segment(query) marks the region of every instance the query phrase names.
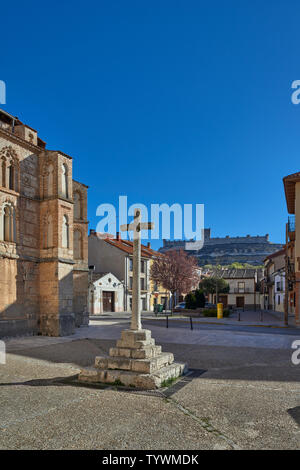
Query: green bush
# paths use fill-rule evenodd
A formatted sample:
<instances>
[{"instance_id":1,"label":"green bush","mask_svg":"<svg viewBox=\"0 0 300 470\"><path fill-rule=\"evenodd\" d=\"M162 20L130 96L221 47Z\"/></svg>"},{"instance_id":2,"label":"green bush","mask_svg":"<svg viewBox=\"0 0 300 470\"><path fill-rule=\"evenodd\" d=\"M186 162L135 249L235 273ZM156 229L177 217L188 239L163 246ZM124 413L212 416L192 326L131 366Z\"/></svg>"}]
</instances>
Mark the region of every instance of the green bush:
<instances>
[{"instance_id":1,"label":"green bush","mask_svg":"<svg viewBox=\"0 0 300 470\"><path fill-rule=\"evenodd\" d=\"M196 307L196 295L191 292L185 296L185 308L188 309L195 309Z\"/></svg>"},{"instance_id":2,"label":"green bush","mask_svg":"<svg viewBox=\"0 0 300 470\"><path fill-rule=\"evenodd\" d=\"M197 308L204 308L206 299L205 300L205 296L202 290L198 289L195 291L196 307Z\"/></svg>"},{"instance_id":3,"label":"green bush","mask_svg":"<svg viewBox=\"0 0 300 470\"><path fill-rule=\"evenodd\" d=\"M204 309L203 312L203 316L206 317L217 317L217 309ZM223 312L223 317L225 318L229 317L230 313L229 309L224 309Z\"/></svg>"},{"instance_id":4,"label":"green bush","mask_svg":"<svg viewBox=\"0 0 300 470\"><path fill-rule=\"evenodd\" d=\"M185 298L186 308L187 309L192 309L203 308L205 305L205 296L203 292L199 289L198 289L193 292L188 293Z\"/></svg>"}]
</instances>

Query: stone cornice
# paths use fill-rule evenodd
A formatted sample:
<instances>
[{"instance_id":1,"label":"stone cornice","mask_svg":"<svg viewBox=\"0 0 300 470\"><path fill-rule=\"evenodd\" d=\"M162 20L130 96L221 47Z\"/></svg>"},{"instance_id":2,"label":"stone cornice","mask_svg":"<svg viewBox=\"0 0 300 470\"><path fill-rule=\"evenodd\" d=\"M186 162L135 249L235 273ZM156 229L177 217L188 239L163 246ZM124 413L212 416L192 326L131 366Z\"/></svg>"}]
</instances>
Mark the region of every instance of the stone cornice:
<instances>
[{"instance_id":1,"label":"stone cornice","mask_svg":"<svg viewBox=\"0 0 300 470\"><path fill-rule=\"evenodd\" d=\"M33 150L35 154L39 154L46 150L42 148L33 144L10 132L2 128L0 128L0 136L6 137L6 138L14 143L26 148L30 149L28 150Z\"/></svg>"}]
</instances>

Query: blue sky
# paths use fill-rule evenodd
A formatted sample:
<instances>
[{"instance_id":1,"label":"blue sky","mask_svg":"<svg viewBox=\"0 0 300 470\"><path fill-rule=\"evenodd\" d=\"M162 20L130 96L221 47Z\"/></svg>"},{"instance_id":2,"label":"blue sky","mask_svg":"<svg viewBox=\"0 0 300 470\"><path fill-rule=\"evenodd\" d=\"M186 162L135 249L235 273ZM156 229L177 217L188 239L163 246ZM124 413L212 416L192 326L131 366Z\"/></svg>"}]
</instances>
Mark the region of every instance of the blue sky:
<instances>
[{"instance_id":1,"label":"blue sky","mask_svg":"<svg viewBox=\"0 0 300 470\"><path fill-rule=\"evenodd\" d=\"M300 128L300 107L291 103L291 82L300 78L299 44L300 40L299 16L300 4L296 1L223 0L214 2L186 0L117 1L77 2L54 1L46 3L30 1L1 4L1 30L2 36L0 78L7 84L7 104L2 107L39 131L39 136L46 141L48 149L59 149L74 157L74 178L89 185L89 218L92 229L97 224L96 209L100 203L117 204L119 195L128 195L128 203L205 203L205 225L211 227L213 236L270 234L271 242L284 241L284 226L287 216L282 181L283 176L299 170Z\"/></svg>"}]
</instances>

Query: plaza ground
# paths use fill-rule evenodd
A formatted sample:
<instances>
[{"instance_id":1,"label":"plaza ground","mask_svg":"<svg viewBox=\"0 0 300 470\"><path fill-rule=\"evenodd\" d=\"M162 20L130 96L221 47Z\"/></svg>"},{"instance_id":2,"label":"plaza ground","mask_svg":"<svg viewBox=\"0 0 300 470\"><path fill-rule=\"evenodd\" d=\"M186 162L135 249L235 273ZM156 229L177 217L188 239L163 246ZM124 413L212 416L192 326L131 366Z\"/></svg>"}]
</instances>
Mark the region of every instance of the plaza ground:
<instances>
[{"instance_id":1,"label":"plaza ground","mask_svg":"<svg viewBox=\"0 0 300 470\"><path fill-rule=\"evenodd\" d=\"M121 329L128 327L129 319L118 315L109 315L100 319L91 319L91 326L79 328L74 336L62 338L36 337L18 338L7 340L7 365L0 365L0 449L146 449L298 449L300 445L300 367L291 364L292 341L300 338L299 329L263 326L228 324L217 325L212 322L198 323L192 332L189 328L189 324L179 319L170 320L168 330L163 318L159 320L150 315L144 317L143 326L150 329L157 343L163 345L163 350L174 352L176 360L187 362L194 373L163 394L77 386L65 380L76 375L81 368L92 364L96 355L104 355L120 336Z\"/></svg>"}]
</instances>

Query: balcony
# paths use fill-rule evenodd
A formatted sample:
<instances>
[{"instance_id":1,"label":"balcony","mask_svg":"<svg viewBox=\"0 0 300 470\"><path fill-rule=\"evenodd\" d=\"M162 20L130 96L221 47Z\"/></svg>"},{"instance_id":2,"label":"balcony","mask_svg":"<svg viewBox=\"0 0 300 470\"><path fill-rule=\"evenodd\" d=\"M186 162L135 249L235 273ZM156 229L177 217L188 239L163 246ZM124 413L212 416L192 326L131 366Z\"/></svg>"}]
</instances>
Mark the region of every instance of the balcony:
<instances>
[{"instance_id":1,"label":"balcony","mask_svg":"<svg viewBox=\"0 0 300 470\"><path fill-rule=\"evenodd\" d=\"M289 216L288 219L288 236L290 241L294 241L295 239L295 216Z\"/></svg>"},{"instance_id":2,"label":"balcony","mask_svg":"<svg viewBox=\"0 0 300 470\"><path fill-rule=\"evenodd\" d=\"M243 294L247 293L251 293L251 289L246 287L247 288L235 288L233 289L234 293Z\"/></svg>"}]
</instances>

